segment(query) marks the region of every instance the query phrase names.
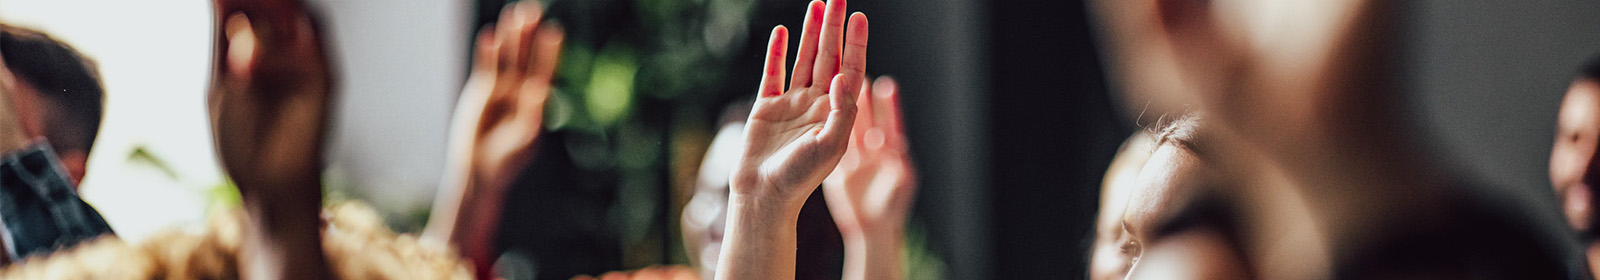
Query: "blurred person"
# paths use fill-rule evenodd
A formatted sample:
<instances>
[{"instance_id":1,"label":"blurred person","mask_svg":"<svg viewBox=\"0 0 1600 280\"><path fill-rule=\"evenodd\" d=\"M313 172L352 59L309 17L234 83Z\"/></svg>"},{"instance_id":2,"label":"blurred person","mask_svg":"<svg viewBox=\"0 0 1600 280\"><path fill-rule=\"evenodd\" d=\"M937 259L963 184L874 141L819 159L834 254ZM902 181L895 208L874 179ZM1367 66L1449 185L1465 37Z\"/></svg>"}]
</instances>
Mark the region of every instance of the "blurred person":
<instances>
[{"instance_id":1,"label":"blurred person","mask_svg":"<svg viewBox=\"0 0 1600 280\"><path fill-rule=\"evenodd\" d=\"M1600 172L1596 172L1600 165L1595 163L1597 150L1600 146L1600 56L1590 60L1570 86L1561 103L1558 115L1557 132L1550 157L1549 168L1551 182L1568 224L1576 232L1587 260L1587 268L1590 274L1600 270L1600 243L1596 243L1597 233L1595 228L1597 216L1595 212L1595 179L1600 179Z\"/></svg>"},{"instance_id":2,"label":"blurred person","mask_svg":"<svg viewBox=\"0 0 1600 280\"><path fill-rule=\"evenodd\" d=\"M77 186L85 174L87 159L100 126L104 90L95 63L72 47L36 30L0 24L0 96L6 102L0 102L0 117L5 119L0 132L12 140L0 150L5 155L0 163L0 203L0 232L4 232L0 247L6 253L0 256L0 265L32 255L47 254L113 231L96 210L78 197Z\"/></svg>"},{"instance_id":3,"label":"blurred person","mask_svg":"<svg viewBox=\"0 0 1600 280\"><path fill-rule=\"evenodd\" d=\"M774 28L770 39L762 78L751 113L744 130L744 147L730 174L726 232L717 267L716 279L777 279L794 277L797 219L807 199L836 167L847 150L857 114L857 97L865 79L868 26L866 15L858 12L846 18L846 0L830 0L820 17L811 9L802 32L794 72L785 91L785 71L789 33L783 25Z\"/></svg>"},{"instance_id":4,"label":"blurred person","mask_svg":"<svg viewBox=\"0 0 1600 280\"><path fill-rule=\"evenodd\" d=\"M1090 246L1089 279L1098 280L1124 279L1132 264L1130 259L1124 256L1130 248L1125 248L1121 242L1123 233L1122 218L1135 183L1141 171L1150 158L1155 145L1151 135L1143 132L1137 132L1122 143L1108 168L1102 182L1100 204L1096 218L1094 236Z\"/></svg>"},{"instance_id":5,"label":"blurred person","mask_svg":"<svg viewBox=\"0 0 1600 280\"><path fill-rule=\"evenodd\" d=\"M1220 166L1243 182L1231 201L1236 209L1245 209L1240 243L1248 263L1264 278L1490 278L1569 279L1581 276L1568 261L1574 254L1556 226L1541 223L1539 209L1502 200L1507 196L1471 182L1438 162L1404 108L1403 95L1396 85L1394 27L1397 2L1364 0L1324 1L1200 1L1146 0L1138 1L1096 1L1113 68L1124 69L1119 75L1124 86L1173 76L1185 84L1184 98L1195 100L1217 128L1212 144L1220 153ZM1298 221L1310 224L1316 243L1298 244L1278 240L1297 236L1268 230L1280 224L1254 219L1302 206L1308 214ZM1273 191L1291 195L1283 196L1253 194ZM1144 70L1128 65L1159 64ZM1285 263L1302 259L1314 262Z\"/></svg>"},{"instance_id":6,"label":"blurred person","mask_svg":"<svg viewBox=\"0 0 1600 280\"><path fill-rule=\"evenodd\" d=\"M729 176L744 149L743 136L745 124L751 110L750 100L746 99L729 104L723 111L718 130L706 152L699 168L694 191L682 213L681 224L683 240L691 263L698 271L698 279L714 279L726 232L729 195ZM822 192L810 194L799 213L797 221L795 279L836 279L840 277L838 258L844 244L837 226Z\"/></svg>"},{"instance_id":7,"label":"blurred person","mask_svg":"<svg viewBox=\"0 0 1600 280\"><path fill-rule=\"evenodd\" d=\"M30 138L43 138L56 153L67 171L72 183L80 183L86 171L86 162L97 135L103 115L104 89L95 63L70 46L36 30L0 24L0 54L11 57L6 63L15 79L11 93L15 101L24 133Z\"/></svg>"},{"instance_id":8,"label":"blurred person","mask_svg":"<svg viewBox=\"0 0 1600 280\"><path fill-rule=\"evenodd\" d=\"M1118 260L1126 264L1125 274L1127 279L1256 279L1256 274L1244 257L1245 253L1239 245L1241 216L1237 204L1229 202L1237 182L1221 170L1207 136L1208 128L1201 126L1201 116L1190 114L1178 118L1160 128L1151 153L1127 192L1120 222L1121 233L1117 237Z\"/></svg>"}]
</instances>

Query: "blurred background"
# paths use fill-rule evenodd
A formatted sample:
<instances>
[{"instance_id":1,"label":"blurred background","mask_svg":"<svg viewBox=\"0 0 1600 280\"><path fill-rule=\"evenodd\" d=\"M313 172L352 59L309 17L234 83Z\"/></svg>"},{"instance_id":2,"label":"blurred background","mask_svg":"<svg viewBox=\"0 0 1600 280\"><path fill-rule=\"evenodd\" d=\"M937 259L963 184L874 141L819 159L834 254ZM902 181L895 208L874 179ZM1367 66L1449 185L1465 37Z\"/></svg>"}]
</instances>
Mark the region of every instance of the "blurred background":
<instances>
[{"instance_id":1,"label":"blurred background","mask_svg":"<svg viewBox=\"0 0 1600 280\"><path fill-rule=\"evenodd\" d=\"M900 83L921 184L912 224L913 279L1003 279L1082 275L1102 173L1118 144L1139 126L1137 105L1122 101L1102 75L1093 27L1080 0L855 0L850 6L873 17L869 73L895 76ZM753 94L761 63L762 39L774 24L798 28L807 0L540 0L569 35L538 158L509 195L500 241L504 266L530 279L557 279L660 264L687 264L677 220L723 105ZM203 223L207 210L237 204L236 194L224 183L211 152L203 99L210 58L210 1L201 0L0 0L0 21L43 30L75 46L99 62L108 91L106 116L82 192L124 237L136 240L164 227ZM1450 163L1473 171L1482 180L1515 189L1523 202L1554 206L1546 169L1557 104L1580 63L1600 51L1600 2L1582 0L1423 0L1407 2L1404 20L1406 77L1414 107ZM330 199L361 199L380 208L397 231L416 231L424 224L443 166L446 127L467 67L472 34L497 15L505 0L311 0L325 13L343 82L327 179Z\"/></svg>"}]
</instances>

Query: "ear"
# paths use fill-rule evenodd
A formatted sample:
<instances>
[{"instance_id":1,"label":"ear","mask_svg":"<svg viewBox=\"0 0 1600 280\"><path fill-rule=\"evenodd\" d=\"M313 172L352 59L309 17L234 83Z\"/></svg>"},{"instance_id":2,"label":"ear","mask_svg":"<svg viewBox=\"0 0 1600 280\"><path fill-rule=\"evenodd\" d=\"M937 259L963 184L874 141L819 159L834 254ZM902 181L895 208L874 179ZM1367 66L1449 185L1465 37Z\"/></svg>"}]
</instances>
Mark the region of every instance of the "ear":
<instances>
[{"instance_id":1,"label":"ear","mask_svg":"<svg viewBox=\"0 0 1600 280\"><path fill-rule=\"evenodd\" d=\"M86 151L68 150L57 151L57 156L65 168L72 183L75 188L79 186L86 173L86 166L88 155Z\"/></svg>"}]
</instances>

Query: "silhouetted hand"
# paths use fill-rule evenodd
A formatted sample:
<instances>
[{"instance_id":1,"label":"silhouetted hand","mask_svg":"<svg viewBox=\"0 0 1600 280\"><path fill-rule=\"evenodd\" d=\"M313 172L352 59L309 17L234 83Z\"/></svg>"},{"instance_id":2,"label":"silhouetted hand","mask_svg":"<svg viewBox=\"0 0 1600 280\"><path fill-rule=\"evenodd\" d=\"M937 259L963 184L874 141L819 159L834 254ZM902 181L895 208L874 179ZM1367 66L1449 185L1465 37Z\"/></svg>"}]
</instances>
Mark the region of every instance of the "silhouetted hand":
<instances>
[{"instance_id":1,"label":"silhouetted hand","mask_svg":"<svg viewBox=\"0 0 1600 280\"><path fill-rule=\"evenodd\" d=\"M901 272L900 252L905 226L916 185L915 174L908 151L898 99L898 88L892 78L880 78L870 87L863 87L859 100L860 114L855 122L848 150L832 173L823 184L828 207L846 242L844 279L899 279Z\"/></svg>"}]
</instances>

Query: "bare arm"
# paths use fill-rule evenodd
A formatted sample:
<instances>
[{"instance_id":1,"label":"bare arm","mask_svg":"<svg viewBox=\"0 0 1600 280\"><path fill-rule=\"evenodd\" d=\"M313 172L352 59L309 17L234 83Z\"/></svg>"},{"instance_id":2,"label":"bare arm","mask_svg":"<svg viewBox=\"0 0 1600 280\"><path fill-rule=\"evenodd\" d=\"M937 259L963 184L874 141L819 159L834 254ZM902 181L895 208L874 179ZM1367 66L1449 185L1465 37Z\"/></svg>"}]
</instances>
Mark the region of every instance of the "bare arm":
<instances>
[{"instance_id":1,"label":"bare arm","mask_svg":"<svg viewBox=\"0 0 1600 280\"><path fill-rule=\"evenodd\" d=\"M856 116L856 97L864 78L867 37L867 16L858 13L850 17L847 36L844 0L832 0L827 6L820 30L808 27L804 29L794 76L787 91L783 87L789 30L781 26L773 30L760 89L745 131L746 148L730 178L729 214L726 235L716 275L720 279L793 279L794 273L798 213L805 200L836 166L848 146L847 142Z\"/></svg>"},{"instance_id":2,"label":"bare arm","mask_svg":"<svg viewBox=\"0 0 1600 280\"><path fill-rule=\"evenodd\" d=\"M293 0L253 1L215 0L216 22L214 70L208 99L215 147L224 169L237 185L249 218L239 259L242 279L326 279L331 277L322 249L320 232L321 174L327 117L333 79L315 20L300 2Z\"/></svg>"},{"instance_id":3,"label":"bare arm","mask_svg":"<svg viewBox=\"0 0 1600 280\"><path fill-rule=\"evenodd\" d=\"M863 87L858 103L860 113L851 136L850 146L840 163L823 185L830 210L845 242L844 279L901 279L903 236L916 185L915 175L904 134L898 99L898 88L892 78L879 78L871 87Z\"/></svg>"},{"instance_id":4,"label":"bare arm","mask_svg":"<svg viewBox=\"0 0 1600 280\"><path fill-rule=\"evenodd\" d=\"M523 169L531 162L536 141L540 135L544 105L550 93L563 37L561 28L553 24L539 24L543 12L537 3L521 2L505 7L495 28L487 28L479 33L472 72L459 100L453 124L445 175L425 235L430 240L447 242L459 248L465 256L473 261L478 277L485 279L490 276L494 255L493 248L506 192Z\"/></svg>"}]
</instances>

